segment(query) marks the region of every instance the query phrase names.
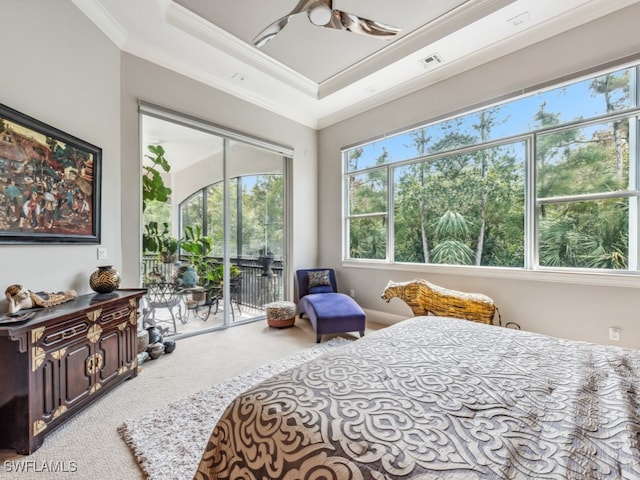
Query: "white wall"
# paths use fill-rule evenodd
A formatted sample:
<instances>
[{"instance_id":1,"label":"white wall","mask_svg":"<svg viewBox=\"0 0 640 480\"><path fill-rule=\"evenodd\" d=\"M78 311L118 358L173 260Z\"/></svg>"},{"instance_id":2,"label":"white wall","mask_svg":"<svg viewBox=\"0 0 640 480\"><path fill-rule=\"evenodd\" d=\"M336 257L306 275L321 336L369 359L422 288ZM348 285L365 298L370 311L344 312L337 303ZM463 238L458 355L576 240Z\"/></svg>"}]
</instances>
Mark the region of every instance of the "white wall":
<instances>
[{"instance_id":1,"label":"white wall","mask_svg":"<svg viewBox=\"0 0 640 480\"><path fill-rule=\"evenodd\" d=\"M341 265L341 167L340 148L350 145L488 101L509 93L640 52L640 37L635 33L640 12L640 5L634 5L615 14L487 64L324 129L319 133L319 183L324 186L319 193L319 226L320 264L337 268L340 289L345 292L354 289L359 302L365 309L410 317L412 311L400 300L394 299L388 305L379 298L389 280L403 281L415 278L423 278L446 287L464 291L486 293L495 300L502 312L503 320L518 322L525 329L569 338L608 343L608 326L618 326L623 329L619 345L640 348L640 295L637 289L495 278L488 276L468 276L430 273L427 267L421 272L394 269L346 268Z\"/></svg>"},{"instance_id":2,"label":"white wall","mask_svg":"<svg viewBox=\"0 0 640 480\"><path fill-rule=\"evenodd\" d=\"M0 102L45 123L102 148L102 246L107 248L110 263L121 264L121 237L120 214L121 199L120 174L120 52L69 0L2 0L0 7L0 30L3 36L2 63L0 70ZM4 290L11 284L19 283L34 291L58 291L72 288L81 293L89 293L88 278L97 265L107 264L96 259L97 245L0 245L0 297L4 299ZM4 306L4 300L0 304L0 312Z\"/></svg>"}]
</instances>

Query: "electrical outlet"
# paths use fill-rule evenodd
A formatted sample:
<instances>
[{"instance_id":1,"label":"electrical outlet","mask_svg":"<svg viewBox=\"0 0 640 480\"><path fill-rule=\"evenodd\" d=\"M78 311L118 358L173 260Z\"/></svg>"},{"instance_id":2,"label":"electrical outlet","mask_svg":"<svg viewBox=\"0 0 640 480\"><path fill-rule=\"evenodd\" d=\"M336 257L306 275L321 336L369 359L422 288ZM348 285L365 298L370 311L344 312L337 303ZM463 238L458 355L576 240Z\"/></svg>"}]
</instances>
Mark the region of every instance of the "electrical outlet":
<instances>
[{"instance_id":1,"label":"electrical outlet","mask_svg":"<svg viewBox=\"0 0 640 480\"><path fill-rule=\"evenodd\" d=\"M107 249L102 247L99 247L97 250L97 259L100 260L106 260L107 258Z\"/></svg>"},{"instance_id":2,"label":"electrical outlet","mask_svg":"<svg viewBox=\"0 0 640 480\"><path fill-rule=\"evenodd\" d=\"M350 290L350 296L353 298L355 298L356 295L355 290L351 289L353 290Z\"/></svg>"},{"instance_id":3,"label":"electrical outlet","mask_svg":"<svg viewBox=\"0 0 640 480\"><path fill-rule=\"evenodd\" d=\"M609 327L609 340L616 341L620 341L620 328L616 327Z\"/></svg>"}]
</instances>

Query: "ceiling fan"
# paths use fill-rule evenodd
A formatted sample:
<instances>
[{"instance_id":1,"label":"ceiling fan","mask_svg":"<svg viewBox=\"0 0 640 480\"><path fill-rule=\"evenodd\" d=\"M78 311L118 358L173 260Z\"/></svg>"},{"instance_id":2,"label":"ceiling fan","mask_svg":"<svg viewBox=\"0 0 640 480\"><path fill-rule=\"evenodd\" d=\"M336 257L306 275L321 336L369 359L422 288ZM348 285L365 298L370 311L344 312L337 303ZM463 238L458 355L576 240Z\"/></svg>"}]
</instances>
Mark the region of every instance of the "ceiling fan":
<instances>
[{"instance_id":1,"label":"ceiling fan","mask_svg":"<svg viewBox=\"0 0 640 480\"><path fill-rule=\"evenodd\" d=\"M383 38L391 37L400 32L399 28L368 19L362 18L356 15L339 10L333 9L333 0L300 0L296 7L287 15L277 20L265 28L254 38L253 42L256 47L261 47L277 35L288 23L293 16L306 12L310 22L314 25L340 30L344 30L369 36Z\"/></svg>"}]
</instances>

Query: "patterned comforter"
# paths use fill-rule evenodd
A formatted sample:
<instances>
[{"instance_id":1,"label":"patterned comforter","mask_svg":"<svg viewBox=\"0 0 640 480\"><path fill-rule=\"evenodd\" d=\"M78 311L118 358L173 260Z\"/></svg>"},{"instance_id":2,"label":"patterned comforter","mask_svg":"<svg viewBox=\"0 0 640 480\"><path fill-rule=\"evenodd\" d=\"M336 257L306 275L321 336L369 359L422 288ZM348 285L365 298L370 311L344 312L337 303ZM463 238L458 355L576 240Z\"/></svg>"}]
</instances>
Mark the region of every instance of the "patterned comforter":
<instances>
[{"instance_id":1,"label":"patterned comforter","mask_svg":"<svg viewBox=\"0 0 640 480\"><path fill-rule=\"evenodd\" d=\"M331 353L270 378L237 397L227 409L213 431L195 477L199 479L342 479L450 479L640 479L640 351L571 341L467 321L429 316L412 318L379 331Z\"/></svg>"}]
</instances>

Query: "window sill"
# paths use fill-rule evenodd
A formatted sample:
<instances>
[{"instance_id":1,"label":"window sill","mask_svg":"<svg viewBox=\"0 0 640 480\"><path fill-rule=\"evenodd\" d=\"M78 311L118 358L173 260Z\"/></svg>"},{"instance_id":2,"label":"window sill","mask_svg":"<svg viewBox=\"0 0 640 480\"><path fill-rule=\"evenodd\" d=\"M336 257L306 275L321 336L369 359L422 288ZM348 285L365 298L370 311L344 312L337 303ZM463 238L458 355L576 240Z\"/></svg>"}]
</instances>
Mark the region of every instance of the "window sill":
<instances>
[{"instance_id":1,"label":"window sill","mask_svg":"<svg viewBox=\"0 0 640 480\"><path fill-rule=\"evenodd\" d=\"M564 271L553 269L528 270L515 268L487 267L474 267L454 265L434 265L394 263L367 261L343 260L342 264L343 268L354 268L366 270L379 270L438 274L501 279L509 279L558 283L593 285L615 287L640 288L640 274L633 272L627 272L613 273L601 271L569 270Z\"/></svg>"}]
</instances>

